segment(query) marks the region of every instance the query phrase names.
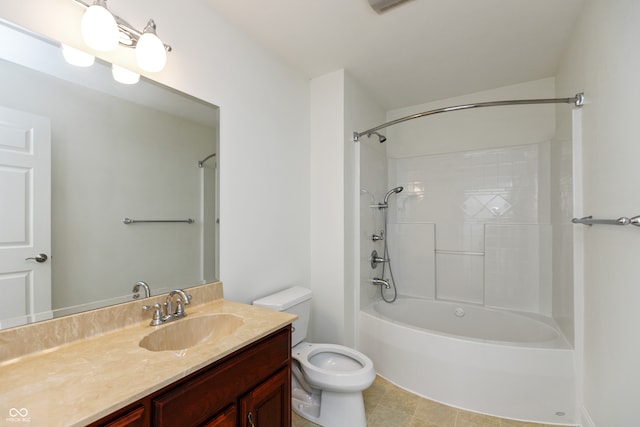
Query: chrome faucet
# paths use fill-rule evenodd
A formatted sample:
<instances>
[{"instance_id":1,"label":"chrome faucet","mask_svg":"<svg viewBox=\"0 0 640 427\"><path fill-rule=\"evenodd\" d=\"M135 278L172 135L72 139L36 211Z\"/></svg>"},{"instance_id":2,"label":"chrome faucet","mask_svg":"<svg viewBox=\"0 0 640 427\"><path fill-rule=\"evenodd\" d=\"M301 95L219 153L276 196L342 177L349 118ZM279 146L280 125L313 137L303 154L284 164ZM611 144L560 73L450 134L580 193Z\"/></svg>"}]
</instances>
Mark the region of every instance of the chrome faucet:
<instances>
[{"instance_id":1,"label":"chrome faucet","mask_svg":"<svg viewBox=\"0 0 640 427\"><path fill-rule=\"evenodd\" d=\"M174 318L177 318L186 316L186 312L184 310L184 305L188 305L191 299L191 295L187 295L182 289L176 289L169 292L165 301L165 314ZM176 301L177 304L174 312L173 309L172 300L175 295L179 295Z\"/></svg>"},{"instance_id":2,"label":"chrome faucet","mask_svg":"<svg viewBox=\"0 0 640 427\"><path fill-rule=\"evenodd\" d=\"M153 309L154 311L153 317L150 326L156 326L176 320L186 316L186 312L184 309L184 305L190 304L191 299L191 295L186 293L179 288L168 293L164 304L157 303L151 306L146 305L142 307L144 311ZM174 312L173 308L173 296L178 295L176 302L176 308Z\"/></svg>"},{"instance_id":3,"label":"chrome faucet","mask_svg":"<svg viewBox=\"0 0 640 427\"><path fill-rule=\"evenodd\" d=\"M140 288L141 286L144 290L145 295L144 298L147 298L151 296L151 294L149 286L143 281L139 281L134 284L133 290L132 288L133 295L133 299L137 299L140 298Z\"/></svg>"}]
</instances>

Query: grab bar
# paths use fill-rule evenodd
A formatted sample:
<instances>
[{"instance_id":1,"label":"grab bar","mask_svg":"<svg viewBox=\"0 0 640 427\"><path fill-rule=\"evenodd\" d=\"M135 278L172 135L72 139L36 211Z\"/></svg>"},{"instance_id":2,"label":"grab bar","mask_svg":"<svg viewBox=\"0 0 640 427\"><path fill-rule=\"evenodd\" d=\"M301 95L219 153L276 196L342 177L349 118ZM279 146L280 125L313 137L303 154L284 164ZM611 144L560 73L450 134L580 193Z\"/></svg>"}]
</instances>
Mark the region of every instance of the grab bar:
<instances>
[{"instance_id":1,"label":"grab bar","mask_svg":"<svg viewBox=\"0 0 640 427\"><path fill-rule=\"evenodd\" d=\"M195 222L193 219L189 218L185 220L136 220L128 218L124 218L123 221L124 224L145 223L186 223L191 224Z\"/></svg>"},{"instance_id":2,"label":"grab bar","mask_svg":"<svg viewBox=\"0 0 640 427\"><path fill-rule=\"evenodd\" d=\"M640 215L631 218L623 217L616 219L595 219L591 216L584 217L579 219L575 218L572 219L572 223L577 224L581 224L591 226L595 224L612 225L629 225L640 226Z\"/></svg>"}]
</instances>

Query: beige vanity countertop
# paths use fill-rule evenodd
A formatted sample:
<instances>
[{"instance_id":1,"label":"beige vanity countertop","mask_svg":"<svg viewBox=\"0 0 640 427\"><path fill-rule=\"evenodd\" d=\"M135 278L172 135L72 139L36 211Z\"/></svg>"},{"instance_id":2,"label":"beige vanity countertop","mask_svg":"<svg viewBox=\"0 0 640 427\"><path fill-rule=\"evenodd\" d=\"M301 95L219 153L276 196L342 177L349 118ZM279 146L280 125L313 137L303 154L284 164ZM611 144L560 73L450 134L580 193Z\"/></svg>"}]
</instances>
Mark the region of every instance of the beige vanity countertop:
<instances>
[{"instance_id":1,"label":"beige vanity countertop","mask_svg":"<svg viewBox=\"0 0 640 427\"><path fill-rule=\"evenodd\" d=\"M168 385L279 329L295 320L295 315L265 309L221 299L196 306L187 306L187 318L218 313L229 313L241 317L245 323L231 335L211 342L207 341L185 350L152 352L140 347L138 343L143 337L157 328L149 326L149 320L97 336L90 337L7 361L0 364L0 425L59 426L82 426L99 419Z\"/></svg>"}]
</instances>

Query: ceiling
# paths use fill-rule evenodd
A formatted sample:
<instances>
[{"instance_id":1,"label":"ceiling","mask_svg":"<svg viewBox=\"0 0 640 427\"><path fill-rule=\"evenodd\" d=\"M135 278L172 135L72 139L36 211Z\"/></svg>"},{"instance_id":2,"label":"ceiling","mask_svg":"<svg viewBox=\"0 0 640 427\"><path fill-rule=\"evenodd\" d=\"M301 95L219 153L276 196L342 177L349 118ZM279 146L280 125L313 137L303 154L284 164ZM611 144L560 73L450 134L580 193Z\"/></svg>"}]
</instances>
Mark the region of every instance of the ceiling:
<instances>
[{"instance_id":1,"label":"ceiling","mask_svg":"<svg viewBox=\"0 0 640 427\"><path fill-rule=\"evenodd\" d=\"M367 0L208 0L229 21L239 27L260 43L311 78L345 68L385 111L512 84L553 76L584 0L411 0L379 15L370 8Z\"/></svg>"}]
</instances>

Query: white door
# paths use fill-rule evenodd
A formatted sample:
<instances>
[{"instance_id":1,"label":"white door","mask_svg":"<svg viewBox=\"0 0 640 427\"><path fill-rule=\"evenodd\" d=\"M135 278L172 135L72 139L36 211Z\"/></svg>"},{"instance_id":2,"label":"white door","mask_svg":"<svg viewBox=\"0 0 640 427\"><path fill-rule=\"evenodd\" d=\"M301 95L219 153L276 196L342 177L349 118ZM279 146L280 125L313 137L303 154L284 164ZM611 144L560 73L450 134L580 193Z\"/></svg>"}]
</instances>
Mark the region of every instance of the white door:
<instances>
[{"instance_id":1,"label":"white door","mask_svg":"<svg viewBox=\"0 0 640 427\"><path fill-rule=\"evenodd\" d=\"M51 163L50 119L0 106L0 329L21 325L31 321L43 320L51 317L51 263L49 258L51 246L51 187L50 183Z\"/></svg>"}]
</instances>

